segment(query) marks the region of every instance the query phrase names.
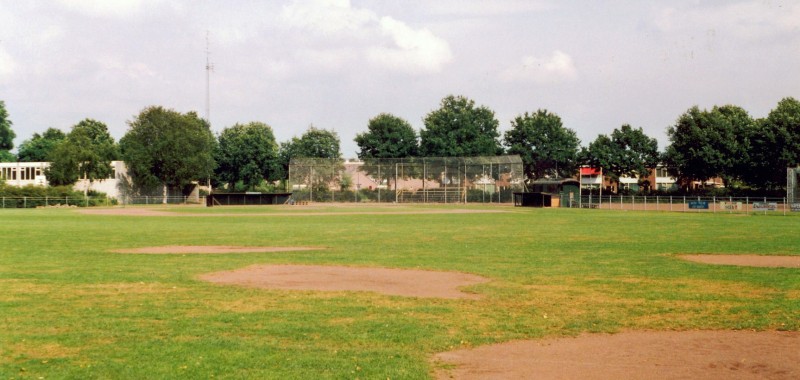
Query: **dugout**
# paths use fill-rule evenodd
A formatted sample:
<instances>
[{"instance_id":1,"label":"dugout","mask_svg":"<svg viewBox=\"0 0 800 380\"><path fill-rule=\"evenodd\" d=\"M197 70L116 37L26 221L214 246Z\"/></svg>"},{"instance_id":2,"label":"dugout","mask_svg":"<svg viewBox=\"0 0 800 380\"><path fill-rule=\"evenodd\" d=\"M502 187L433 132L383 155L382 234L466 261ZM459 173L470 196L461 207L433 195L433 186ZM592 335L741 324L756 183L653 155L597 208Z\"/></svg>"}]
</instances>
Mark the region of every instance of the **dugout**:
<instances>
[{"instance_id":1,"label":"dugout","mask_svg":"<svg viewBox=\"0 0 800 380\"><path fill-rule=\"evenodd\" d=\"M276 205L285 204L290 201L292 195L291 191L286 193L217 193L211 194L206 197L206 207L220 206L241 205Z\"/></svg>"},{"instance_id":2,"label":"dugout","mask_svg":"<svg viewBox=\"0 0 800 380\"><path fill-rule=\"evenodd\" d=\"M542 179L531 182L527 187L529 191L524 193L514 193L514 202L515 206L530 207L559 207L563 204L567 208L570 200L579 198L580 184L578 180L570 179Z\"/></svg>"}]
</instances>

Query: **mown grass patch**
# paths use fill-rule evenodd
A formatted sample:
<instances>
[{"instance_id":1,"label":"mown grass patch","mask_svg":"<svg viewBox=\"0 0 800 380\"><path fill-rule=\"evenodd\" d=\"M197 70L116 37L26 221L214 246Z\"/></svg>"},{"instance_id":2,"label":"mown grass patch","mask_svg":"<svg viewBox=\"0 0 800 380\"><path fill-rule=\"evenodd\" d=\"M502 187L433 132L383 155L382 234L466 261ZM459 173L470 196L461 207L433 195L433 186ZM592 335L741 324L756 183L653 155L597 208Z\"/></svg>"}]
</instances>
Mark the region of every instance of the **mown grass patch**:
<instances>
[{"instance_id":1,"label":"mown grass patch","mask_svg":"<svg viewBox=\"0 0 800 380\"><path fill-rule=\"evenodd\" d=\"M800 255L799 217L580 210L541 210L498 207L501 213L428 213L428 211L473 210L472 206L325 206L310 209L281 207L225 208L178 207L178 216L145 216L83 215L71 209L1 210L0 225L4 237L0 254L0 378L329 378L428 378L431 369L426 359L434 352L507 340L639 329L671 330L715 329L800 330L800 270L703 265L676 259L678 253L776 254ZM388 296L372 293L261 290L205 283L196 278L201 274L265 263L370 266L458 271L486 276L493 281L467 288L484 296L482 300L446 300ZM165 245L316 246L326 250L218 255L131 255L110 253L110 250ZM492 206L474 206L479 212Z\"/></svg>"}]
</instances>

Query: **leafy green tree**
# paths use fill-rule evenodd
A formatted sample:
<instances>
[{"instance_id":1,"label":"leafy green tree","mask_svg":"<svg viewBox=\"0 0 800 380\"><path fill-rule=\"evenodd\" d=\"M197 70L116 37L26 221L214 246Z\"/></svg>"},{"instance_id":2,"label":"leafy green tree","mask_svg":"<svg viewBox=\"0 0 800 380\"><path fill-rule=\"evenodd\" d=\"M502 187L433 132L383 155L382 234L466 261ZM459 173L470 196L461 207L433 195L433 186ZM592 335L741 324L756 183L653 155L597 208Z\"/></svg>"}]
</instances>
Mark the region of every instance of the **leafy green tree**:
<instances>
[{"instance_id":1,"label":"leafy green tree","mask_svg":"<svg viewBox=\"0 0 800 380\"><path fill-rule=\"evenodd\" d=\"M732 181L741 178L750 162L750 140L755 131L755 123L745 110L737 106L728 105L720 107L716 106L710 111L702 110L695 106L682 115L674 126L669 127L667 131L670 142L663 157L670 169L682 182L686 183L694 180L703 181L716 177L722 178L726 187L730 187Z\"/></svg>"},{"instance_id":2,"label":"leafy green tree","mask_svg":"<svg viewBox=\"0 0 800 380\"><path fill-rule=\"evenodd\" d=\"M339 175L344 167L340 149L340 141L337 132L316 128L312 125L300 138L294 137L289 141L281 144L279 155L279 161L284 171L284 179L289 177L289 165L292 161L306 158L311 159L329 159L325 165L315 162L308 165L298 165L292 175L295 180L310 184L318 195L327 191L330 184L340 183Z\"/></svg>"},{"instance_id":3,"label":"leafy green tree","mask_svg":"<svg viewBox=\"0 0 800 380\"><path fill-rule=\"evenodd\" d=\"M154 190L160 186L163 190L165 203L168 189L181 189L195 181L205 181L211 177L216 166L214 155L216 140L207 122L202 119L194 112L184 114L158 106L144 108L129 124L129 129L120 141L122 156L132 180L133 191L141 193Z\"/></svg>"},{"instance_id":4,"label":"leafy green tree","mask_svg":"<svg viewBox=\"0 0 800 380\"><path fill-rule=\"evenodd\" d=\"M374 158L400 158L417 156L418 152L418 141L416 132L413 128L406 120L387 113L382 113L370 120L368 126L368 131L357 135L354 139L360 149L357 156L361 159Z\"/></svg>"},{"instance_id":5,"label":"leafy green tree","mask_svg":"<svg viewBox=\"0 0 800 380\"><path fill-rule=\"evenodd\" d=\"M597 168L602 168L604 176L608 176L619 185L620 177L628 177L640 179L649 175L650 171L659 163L660 157L657 145L657 140L646 135L642 128L633 129L630 125L626 124L612 132L611 136L600 135L581 153L584 163Z\"/></svg>"},{"instance_id":6,"label":"leafy green tree","mask_svg":"<svg viewBox=\"0 0 800 380\"><path fill-rule=\"evenodd\" d=\"M15 160L13 154L9 153L14 147L13 139L17 136L11 128L12 124L13 124L9 118L9 115L5 107L4 101L0 100L0 161L6 162Z\"/></svg>"},{"instance_id":7,"label":"leafy green tree","mask_svg":"<svg viewBox=\"0 0 800 380\"><path fill-rule=\"evenodd\" d=\"M293 137L290 141L284 142L280 145L279 154L279 161L283 170L283 178L288 178L288 170L289 164L292 158L320 158L341 159L340 142L337 132L316 128L312 125L308 129L301 137Z\"/></svg>"},{"instance_id":8,"label":"leafy green tree","mask_svg":"<svg viewBox=\"0 0 800 380\"><path fill-rule=\"evenodd\" d=\"M219 137L219 142L215 155L218 166L216 170L216 174L218 179L228 184L228 189L233 189L236 183L240 181L250 190L254 189L265 180L275 179L278 151L278 145L275 139L272 128L266 124L258 122L252 122L247 124L237 124L223 130Z\"/></svg>"},{"instance_id":9,"label":"leafy green tree","mask_svg":"<svg viewBox=\"0 0 800 380\"><path fill-rule=\"evenodd\" d=\"M571 177L577 171L578 163L577 158L579 150L580 142L575 131L564 127L559 116L544 110L539 110L533 114L525 113L515 118L511 123L512 128L505 133L504 141L509 154L518 154L523 159L525 174L530 181L548 176L559 177Z\"/></svg>"},{"instance_id":10,"label":"leafy green tree","mask_svg":"<svg viewBox=\"0 0 800 380\"><path fill-rule=\"evenodd\" d=\"M765 119L758 120L756 128L751 139L750 164L745 169L743 176L745 181L752 186L767 189L778 189L786 186L786 168L800 166L800 101L790 97L781 100Z\"/></svg>"},{"instance_id":11,"label":"leafy green tree","mask_svg":"<svg viewBox=\"0 0 800 380\"><path fill-rule=\"evenodd\" d=\"M78 179L87 179L90 183L96 180L107 178L112 174L113 170L110 163L119 157L118 148L113 138L109 133L107 127L104 123L90 119L84 119L73 127L69 134L55 146L49 156L51 163L50 167L46 170L46 175L50 183L57 186L74 184Z\"/></svg>"},{"instance_id":12,"label":"leafy green tree","mask_svg":"<svg viewBox=\"0 0 800 380\"><path fill-rule=\"evenodd\" d=\"M503 150L498 139L500 135L498 131L499 122L495 118L494 112L485 106L476 107L474 101L462 96L455 96L449 95L442 100L440 108L429 113L424 119L425 128L420 132L420 155L431 157L454 157L493 156L502 154Z\"/></svg>"},{"instance_id":13,"label":"leafy green tree","mask_svg":"<svg viewBox=\"0 0 800 380\"><path fill-rule=\"evenodd\" d=\"M18 157L21 162L39 162L50 161L50 154L60 142L66 139L66 135L61 130L54 128L49 128L42 134L34 133L31 139L23 141L18 148Z\"/></svg>"}]
</instances>

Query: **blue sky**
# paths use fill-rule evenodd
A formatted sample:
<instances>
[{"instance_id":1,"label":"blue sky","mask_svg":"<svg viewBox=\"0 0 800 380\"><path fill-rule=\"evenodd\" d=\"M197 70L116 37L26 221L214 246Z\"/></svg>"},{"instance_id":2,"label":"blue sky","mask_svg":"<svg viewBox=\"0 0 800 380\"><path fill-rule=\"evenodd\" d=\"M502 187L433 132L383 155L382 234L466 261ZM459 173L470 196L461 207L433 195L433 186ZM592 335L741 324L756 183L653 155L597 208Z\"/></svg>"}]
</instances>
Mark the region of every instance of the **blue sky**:
<instances>
[{"instance_id":1,"label":"blue sky","mask_svg":"<svg viewBox=\"0 0 800 380\"><path fill-rule=\"evenodd\" d=\"M548 1L496 0L385 1L367 0L261 1L57 0L21 2L0 0L0 99L4 100L17 136L16 145L51 126L66 131L85 117L104 121L117 140L128 130L127 122L146 106L157 105L206 116L206 35L214 68L210 81L210 120L215 133L238 122L260 121L271 125L279 142L301 134L311 125L338 132L345 157L356 156L355 134L365 131L369 119L384 111L403 118L421 130L422 120L447 94L464 95L495 111L503 132L517 115L543 108L561 116L565 126L576 131L584 145L626 123L641 128L658 139L660 150L667 144L665 131L687 108L731 104L741 106L754 117L764 117L783 97L800 97L800 2L762 0L728 1Z\"/></svg>"}]
</instances>

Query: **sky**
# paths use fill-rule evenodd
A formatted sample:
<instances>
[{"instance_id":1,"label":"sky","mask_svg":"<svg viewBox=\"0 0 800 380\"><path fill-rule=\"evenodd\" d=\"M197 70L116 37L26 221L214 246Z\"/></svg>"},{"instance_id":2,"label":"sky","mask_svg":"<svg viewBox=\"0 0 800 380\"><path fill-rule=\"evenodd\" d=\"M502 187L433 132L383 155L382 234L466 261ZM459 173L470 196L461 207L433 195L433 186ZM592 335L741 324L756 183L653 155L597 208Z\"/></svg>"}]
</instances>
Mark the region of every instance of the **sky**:
<instances>
[{"instance_id":1,"label":"sky","mask_svg":"<svg viewBox=\"0 0 800 380\"><path fill-rule=\"evenodd\" d=\"M229 0L225 1L171 0L72 0L30 1L0 0L0 100L4 101L17 136L15 146L52 126L66 132L85 117L105 122L115 140L127 133L129 123L143 108L154 105L208 117L215 134L235 124L259 121L271 126L279 143L303 134L311 125L338 133L344 157L355 157L358 150L353 137L366 131L370 119L384 112L406 119L416 130L424 128L423 120L448 95L462 95L494 111L503 134L516 116L545 109L560 116L565 127L575 130L583 146L627 123L658 139L661 151L668 143L666 131L688 108L733 104L746 109L754 119L764 117L785 97L800 98L800 1L758 0L726 1L673 0L669 1L425 0Z\"/></svg>"}]
</instances>

